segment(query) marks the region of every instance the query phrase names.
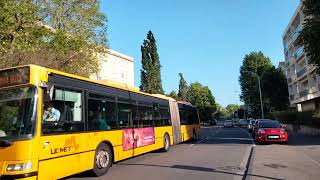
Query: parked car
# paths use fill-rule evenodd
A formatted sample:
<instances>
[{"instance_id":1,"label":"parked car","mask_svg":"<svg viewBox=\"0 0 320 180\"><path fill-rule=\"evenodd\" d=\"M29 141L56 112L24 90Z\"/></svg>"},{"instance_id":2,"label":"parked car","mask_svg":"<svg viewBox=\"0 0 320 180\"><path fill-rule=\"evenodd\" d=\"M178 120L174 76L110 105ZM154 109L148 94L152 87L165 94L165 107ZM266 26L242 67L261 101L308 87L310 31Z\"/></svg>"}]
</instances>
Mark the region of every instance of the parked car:
<instances>
[{"instance_id":1,"label":"parked car","mask_svg":"<svg viewBox=\"0 0 320 180\"><path fill-rule=\"evenodd\" d=\"M250 121L249 119L249 123L247 127L249 132L252 132L253 127L255 120L251 119Z\"/></svg>"},{"instance_id":2,"label":"parked car","mask_svg":"<svg viewBox=\"0 0 320 180\"><path fill-rule=\"evenodd\" d=\"M210 126L214 126L217 125L217 121L214 119L209 121Z\"/></svg>"},{"instance_id":3,"label":"parked car","mask_svg":"<svg viewBox=\"0 0 320 180\"><path fill-rule=\"evenodd\" d=\"M226 127L233 127L234 125L233 121L229 120L225 120L223 126Z\"/></svg>"},{"instance_id":4,"label":"parked car","mask_svg":"<svg viewBox=\"0 0 320 180\"><path fill-rule=\"evenodd\" d=\"M256 142L260 143L265 142L280 142L287 143L288 141L288 132L283 128L282 124L277 121L273 120L259 120L257 123L256 127L254 130L254 135Z\"/></svg>"},{"instance_id":5,"label":"parked car","mask_svg":"<svg viewBox=\"0 0 320 180\"><path fill-rule=\"evenodd\" d=\"M238 127L243 127L247 128L248 124L249 124L249 120L245 119L241 119L237 124Z\"/></svg>"},{"instance_id":6,"label":"parked car","mask_svg":"<svg viewBox=\"0 0 320 180\"><path fill-rule=\"evenodd\" d=\"M255 120L254 120L252 124L252 130L251 134L254 139L254 135L256 134L254 134L256 127L257 129L257 124L259 120L259 119ZM260 118L260 120L261 120L261 119Z\"/></svg>"}]
</instances>

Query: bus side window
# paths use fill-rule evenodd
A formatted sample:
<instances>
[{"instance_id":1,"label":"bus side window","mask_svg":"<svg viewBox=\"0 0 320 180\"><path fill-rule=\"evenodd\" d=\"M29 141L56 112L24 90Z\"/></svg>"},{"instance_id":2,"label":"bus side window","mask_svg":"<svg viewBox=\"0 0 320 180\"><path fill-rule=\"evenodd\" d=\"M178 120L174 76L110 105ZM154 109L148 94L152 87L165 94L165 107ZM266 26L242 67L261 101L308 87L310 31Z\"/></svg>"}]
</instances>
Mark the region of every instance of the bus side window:
<instances>
[{"instance_id":1,"label":"bus side window","mask_svg":"<svg viewBox=\"0 0 320 180\"><path fill-rule=\"evenodd\" d=\"M88 99L88 129L91 130L104 130L117 129L116 114L116 103L111 101L113 99L111 98L107 100L107 98L103 98L103 96L100 96L101 99ZM94 96L92 95L90 94L90 96ZM97 95L94 97L98 97Z\"/></svg>"},{"instance_id":2,"label":"bus side window","mask_svg":"<svg viewBox=\"0 0 320 180\"><path fill-rule=\"evenodd\" d=\"M123 129L125 128L129 128L133 127L133 120L134 120L136 116L136 112L137 110L136 105L133 104L130 100L131 99L118 98L117 107L118 105L118 119L119 127Z\"/></svg>"},{"instance_id":3,"label":"bus side window","mask_svg":"<svg viewBox=\"0 0 320 180\"><path fill-rule=\"evenodd\" d=\"M139 104L138 107L138 112L139 116L138 114L139 123L138 127L151 127L153 123L152 120L153 122L153 110L152 112L153 107L152 106L142 105Z\"/></svg>"},{"instance_id":4,"label":"bus side window","mask_svg":"<svg viewBox=\"0 0 320 180\"><path fill-rule=\"evenodd\" d=\"M56 88L55 90L53 99L51 103L53 107L50 111L44 108L44 113L42 133L45 134L63 133L74 132L84 132L84 122L82 118L82 92L78 91L60 88ZM59 119L55 118L54 120L45 117L50 117L50 113L53 113L53 115L59 114L60 115Z\"/></svg>"}]
</instances>

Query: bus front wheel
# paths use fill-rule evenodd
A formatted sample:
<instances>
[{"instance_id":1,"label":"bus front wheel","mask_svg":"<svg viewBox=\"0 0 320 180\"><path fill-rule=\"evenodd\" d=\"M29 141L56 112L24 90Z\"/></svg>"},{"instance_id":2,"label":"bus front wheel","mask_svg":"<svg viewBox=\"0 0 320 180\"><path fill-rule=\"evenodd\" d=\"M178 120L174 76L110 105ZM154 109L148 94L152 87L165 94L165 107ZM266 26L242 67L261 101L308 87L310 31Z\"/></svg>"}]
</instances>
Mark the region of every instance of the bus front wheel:
<instances>
[{"instance_id":1,"label":"bus front wheel","mask_svg":"<svg viewBox=\"0 0 320 180\"><path fill-rule=\"evenodd\" d=\"M103 143L97 147L95 155L93 172L95 176L101 176L107 173L107 172L111 166L113 161L113 156L112 152L110 148L107 144Z\"/></svg>"},{"instance_id":2,"label":"bus front wheel","mask_svg":"<svg viewBox=\"0 0 320 180\"><path fill-rule=\"evenodd\" d=\"M164 140L164 147L162 149L163 152L165 152L169 151L170 145L170 139L168 135L166 134L165 133Z\"/></svg>"}]
</instances>

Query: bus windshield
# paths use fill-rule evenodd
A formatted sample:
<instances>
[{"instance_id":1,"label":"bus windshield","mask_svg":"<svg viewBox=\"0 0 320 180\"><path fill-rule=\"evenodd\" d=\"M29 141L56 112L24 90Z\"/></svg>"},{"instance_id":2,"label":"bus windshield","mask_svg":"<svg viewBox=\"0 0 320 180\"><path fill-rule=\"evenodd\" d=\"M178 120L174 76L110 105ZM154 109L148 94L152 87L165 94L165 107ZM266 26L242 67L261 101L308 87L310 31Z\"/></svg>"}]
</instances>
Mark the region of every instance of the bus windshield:
<instances>
[{"instance_id":1,"label":"bus windshield","mask_svg":"<svg viewBox=\"0 0 320 180\"><path fill-rule=\"evenodd\" d=\"M9 141L15 141L21 139L31 138L35 132L36 110L36 104L35 91L36 93L35 87L19 87L21 88L8 89L4 90L0 90L0 141L6 140Z\"/></svg>"}]
</instances>

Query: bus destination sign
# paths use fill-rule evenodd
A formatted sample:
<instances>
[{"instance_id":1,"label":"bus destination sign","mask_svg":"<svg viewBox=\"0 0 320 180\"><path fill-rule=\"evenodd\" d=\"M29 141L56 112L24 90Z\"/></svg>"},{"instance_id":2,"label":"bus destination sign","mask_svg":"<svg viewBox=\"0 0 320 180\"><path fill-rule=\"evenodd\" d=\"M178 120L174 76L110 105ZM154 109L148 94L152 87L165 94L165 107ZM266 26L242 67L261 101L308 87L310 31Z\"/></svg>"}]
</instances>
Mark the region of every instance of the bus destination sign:
<instances>
[{"instance_id":1,"label":"bus destination sign","mask_svg":"<svg viewBox=\"0 0 320 180\"><path fill-rule=\"evenodd\" d=\"M30 68L28 67L21 67L23 68L18 68L8 69L0 71L0 87L4 87L17 85L29 83Z\"/></svg>"}]
</instances>

